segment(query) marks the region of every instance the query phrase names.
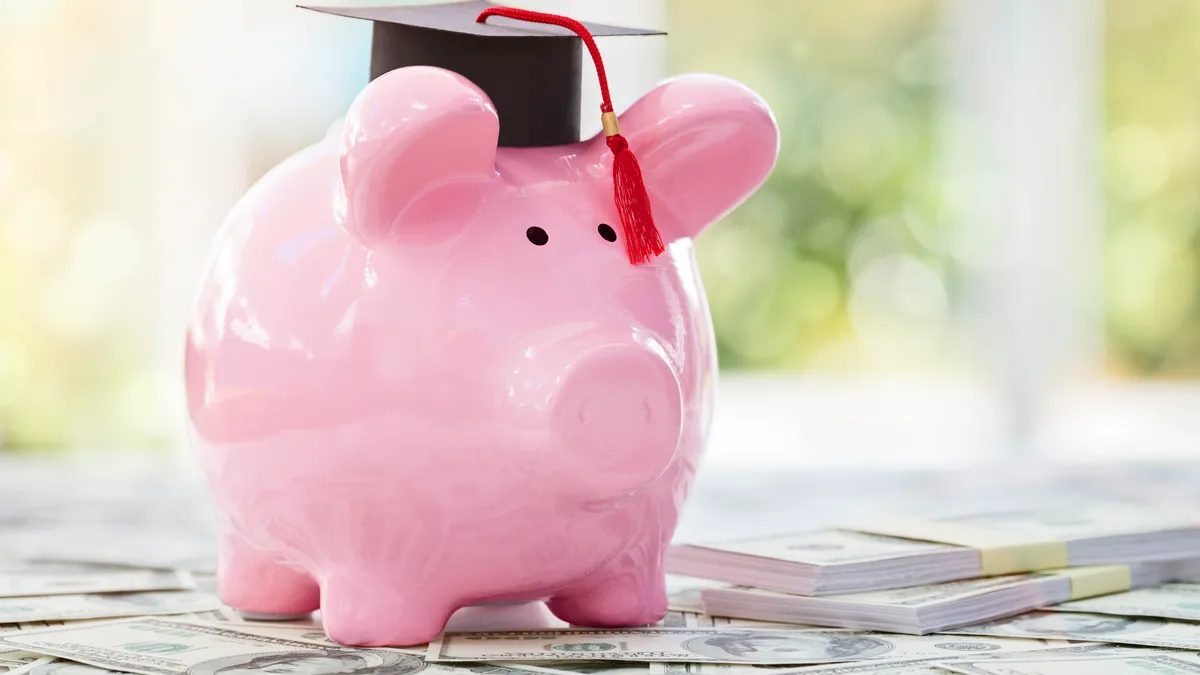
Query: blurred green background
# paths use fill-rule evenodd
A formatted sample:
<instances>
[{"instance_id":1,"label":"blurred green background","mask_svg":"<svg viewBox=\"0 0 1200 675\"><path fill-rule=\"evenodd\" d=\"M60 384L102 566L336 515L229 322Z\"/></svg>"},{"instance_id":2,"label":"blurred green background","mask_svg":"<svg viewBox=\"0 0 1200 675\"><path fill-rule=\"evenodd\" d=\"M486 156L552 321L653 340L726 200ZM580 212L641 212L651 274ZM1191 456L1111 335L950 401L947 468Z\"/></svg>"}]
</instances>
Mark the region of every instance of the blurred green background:
<instances>
[{"instance_id":1,"label":"blurred green background","mask_svg":"<svg viewBox=\"0 0 1200 675\"><path fill-rule=\"evenodd\" d=\"M668 0L670 71L714 71L743 81L770 101L783 131L781 162L763 190L699 240L698 253L715 319L722 367L729 371L957 373L974 368L963 347L961 269L953 254L938 159L944 140L941 29L946 3L929 0L785 0L736 3L719 0ZM154 130L162 111L151 94L158 39L193 39L206 58L217 58L228 35L157 36L147 28L161 4L47 0L0 0L0 448L159 447L177 440L180 421L178 373L153 358L158 276L164 232L177 225L143 199L154 184L155 143L178 133L221 134L221 129ZM1104 269L1105 375L1115 378L1189 378L1200 373L1200 70L1200 4L1191 0L1113 0L1103 4L1102 132L1096 140L1103 163ZM230 179L232 195L296 149L316 139L361 86L361 63L348 57L324 59L312 67L312 94L323 104L249 128L245 169ZM229 63L220 72L231 78L247 68L269 78L271 62ZM282 63L298 45L266 42L260 47ZM349 38L339 33L323 51L349 50ZM248 86L242 105L256 93Z\"/></svg>"}]
</instances>

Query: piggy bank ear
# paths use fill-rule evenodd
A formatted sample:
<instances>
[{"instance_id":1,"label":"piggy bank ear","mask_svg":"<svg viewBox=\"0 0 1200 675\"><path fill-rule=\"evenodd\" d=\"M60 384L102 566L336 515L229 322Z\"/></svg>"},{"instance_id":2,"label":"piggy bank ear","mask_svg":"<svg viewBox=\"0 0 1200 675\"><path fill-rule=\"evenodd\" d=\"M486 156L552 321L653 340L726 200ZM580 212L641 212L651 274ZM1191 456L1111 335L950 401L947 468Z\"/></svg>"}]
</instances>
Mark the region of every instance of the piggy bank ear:
<instances>
[{"instance_id":1,"label":"piggy bank ear","mask_svg":"<svg viewBox=\"0 0 1200 675\"><path fill-rule=\"evenodd\" d=\"M458 74L432 67L410 67L392 71L371 82L358 96L348 112L341 134L340 168L341 190L337 216L344 228L367 245L377 243L402 221L404 212L433 191L459 182L487 180L495 175L494 163L499 129L498 115L487 96L473 84Z\"/></svg>"},{"instance_id":2,"label":"piggy bank ear","mask_svg":"<svg viewBox=\"0 0 1200 675\"><path fill-rule=\"evenodd\" d=\"M656 224L665 241L696 235L749 197L766 179L776 160L779 148L778 127L764 99L737 82L712 75L691 75L668 80L637 101L620 118L620 128L640 164ZM603 149L603 137L597 143Z\"/></svg>"}]
</instances>

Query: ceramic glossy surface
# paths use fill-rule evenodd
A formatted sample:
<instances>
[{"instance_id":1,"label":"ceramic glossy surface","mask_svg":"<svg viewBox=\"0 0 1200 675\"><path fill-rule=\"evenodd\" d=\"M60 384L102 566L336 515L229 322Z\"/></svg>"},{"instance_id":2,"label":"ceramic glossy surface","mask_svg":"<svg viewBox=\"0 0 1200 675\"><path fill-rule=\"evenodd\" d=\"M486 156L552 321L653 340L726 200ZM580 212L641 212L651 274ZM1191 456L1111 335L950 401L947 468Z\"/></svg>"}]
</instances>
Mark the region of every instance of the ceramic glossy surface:
<instances>
[{"instance_id":1,"label":"ceramic glossy surface","mask_svg":"<svg viewBox=\"0 0 1200 675\"><path fill-rule=\"evenodd\" d=\"M558 148L497 149L498 117L484 93L448 70L412 66L376 79L357 98L341 127L268 173L235 207L220 233L193 315L186 346L187 391L194 442L221 517L220 595L228 605L250 612L292 614L320 609L330 638L351 645L408 645L428 641L458 607L485 602L546 599L553 613L572 623L600 627L656 622L666 610L662 561L702 453L713 407L716 362L711 322L692 254L691 237L750 195L769 173L779 149L775 123L766 103L739 83L696 75L665 82L621 115L621 128L640 160L667 252L646 265L628 263L612 196L611 156L602 137Z\"/></svg>"}]
</instances>

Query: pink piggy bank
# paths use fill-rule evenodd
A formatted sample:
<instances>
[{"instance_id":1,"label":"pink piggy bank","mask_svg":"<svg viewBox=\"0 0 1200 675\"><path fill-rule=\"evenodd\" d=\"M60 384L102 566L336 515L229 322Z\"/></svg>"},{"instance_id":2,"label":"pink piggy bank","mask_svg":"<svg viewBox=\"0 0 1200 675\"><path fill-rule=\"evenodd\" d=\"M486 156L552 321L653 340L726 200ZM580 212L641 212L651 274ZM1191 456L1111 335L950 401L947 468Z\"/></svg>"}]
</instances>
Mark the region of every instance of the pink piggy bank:
<instances>
[{"instance_id":1,"label":"pink piggy bank","mask_svg":"<svg viewBox=\"0 0 1200 675\"><path fill-rule=\"evenodd\" d=\"M668 80L641 99L619 118L622 130L638 157L667 252L645 264L631 266L618 233L610 154L602 136L568 146L497 149L498 117L486 95L452 71L409 66L372 81L354 102L341 129L267 173L236 206L220 232L188 332L186 378L192 437L220 516L219 593L226 604L250 614L288 615L319 610L329 638L349 646L414 645L437 636L454 610L471 604L543 600L561 620L588 626L630 626L656 622L666 611L663 558L702 454L713 407L716 359L711 321L693 257L692 237L748 197L765 180L778 154L777 127L765 102L742 85L709 75Z\"/></svg>"}]
</instances>

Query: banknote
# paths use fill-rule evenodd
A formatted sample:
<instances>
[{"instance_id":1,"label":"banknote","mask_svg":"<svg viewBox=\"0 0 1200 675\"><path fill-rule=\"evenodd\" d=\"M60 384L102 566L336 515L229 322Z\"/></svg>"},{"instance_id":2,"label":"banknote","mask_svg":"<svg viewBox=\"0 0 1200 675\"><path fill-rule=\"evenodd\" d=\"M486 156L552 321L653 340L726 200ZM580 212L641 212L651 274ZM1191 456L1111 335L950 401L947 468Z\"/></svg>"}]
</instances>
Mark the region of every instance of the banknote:
<instances>
[{"instance_id":1,"label":"banknote","mask_svg":"<svg viewBox=\"0 0 1200 675\"><path fill-rule=\"evenodd\" d=\"M1200 672L1200 656L1182 652L1151 652L1146 654L1080 659L966 661L947 662L939 666L960 675L1195 675Z\"/></svg>"},{"instance_id":2,"label":"banknote","mask_svg":"<svg viewBox=\"0 0 1200 675\"><path fill-rule=\"evenodd\" d=\"M181 613L172 615L175 620L188 621L220 622L225 623L231 622L244 623L243 619L238 615L236 611L226 607L217 608L217 609L194 612Z\"/></svg>"},{"instance_id":3,"label":"banknote","mask_svg":"<svg viewBox=\"0 0 1200 675\"><path fill-rule=\"evenodd\" d=\"M21 649L11 649L7 650L0 648L0 667L10 668L10 669L22 666L40 657L41 655Z\"/></svg>"},{"instance_id":4,"label":"banknote","mask_svg":"<svg viewBox=\"0 0 1200 675\"><path fill-rule=\"evenodd\" d=\"M194 591L164 591L153 592L86 594L12 598L0 598L0 623L10 623L55 620L73 620L148 615L177 614L221 609L221 602L215 595Z\"/></svg>"},{"instance_id":5,"label":"banknote","mask_svg":"<svg viewBox=\"0 0 1200 675\"><path fill-rule=\"evenodd\" d=\"M790 630L832 630L826 627L812 625L776 623L725 617L716 617L700 612L678 611L670 610L662 620L653 627L680 628L707 628L731 626L753 628L774 628Z\"/></svg>"},{"instance_id":6,"label":"banknote","mask_svg":"<svg viewBox=\"0 0 1200 675\"><path fill-rule=\"evenodd\" d=\"M518 666L522 671L552 675L561 675L565 673L571 675L651 675L650 667L655 664L621 662L585 661L559 661L546 663L522 663Z\"/></svg>"},{"instance_id":7,"label":"banknote","mask_svg":"<svg viewBox=\"0 0 1200 675\"><path fill-rule=\"evenodd\" d=\"M1160 586L1069 602L1044 609L1051 611L1080 612L1164 618L1191 621L1200 621L1200 583L1167 583Z\"/></svg>"},{"instance_id":8,"label":"banknote","mask_svg":"<svg viewBox=\"0 0 1200 675\"><path fill-rule=\"evenodd\" d=\"M289 622L267 622L239 621L234 625L224 625L229 623L221 620L215 622L226 628L248 635L305 642L324 647L341 648L341 645L328 638L318 617ZM427 645L414 648L377 648L386 651L396 651L423 656ZM194 621L190 618L172 617L173 620ZM196 623L211 623L209 619L202 619Z\"/></svg>"},{"instance_id":9,"label":"banknote","mask_svg":"<svg viewBox=\"0 0 1200 675\"><path fill-rule=\"evenodd\" d=\"M1044 538L1060 541L1090 539L1132 533L1160 532L1176 529L1194 529L1198 521L1194 514L1168 511L1151 507L1109 502L1098 502L1062 509L1052 509L1033 511L994 512L938 519L945 522L1012 532L1036 538Z\"/></svg>"},{"instance_id":10,"label":"banknote","mask_svg":"<svg viewBox=\"0 0 1200 675\"><path fill-rule=\"evenodd\" d=\"M190 574L184 571L107 568L96 571L66 572L44 571L8 572L0 575L0 598L31 596L117 592L175 590L194 588L194 582Z\"/></svg>"},{"instance_id":11,"label":"banknote","mask_svg":"<svg viewBox=\"0 0 1200 675\"><path fill-rule=\"evenodd\" d=\"M1052 638L1179 649L1200 650L1200 624L1169 621L1155 618L1125 617L1111 615L1037 611L998 621L959 628L945 633L960 635L1033 638Z\"/></svg>"},{"instance_id":12,"label":"banknote","mask_svg":"<svg viewBox=\"0 0 1200 675\"><path fill-rule=\"evenodd\" d=\"M669 610L662 620L653 625L653 627L678 628L684 628L689 627L689 620L695 621L690 618L696 616L696 612L687 612L683 611Z\"/></svg>"},{"instance_id":13,"label":"banknote","mask_svg":"<svg viewBox=\"0 0 1200 675\"><path fill-rule=\"evenodd\" d=\"M430 645L425 657L428 662L463 661L555 661L576 659L657 662L760 664L813 664L883 658L908 660L976 652L1028 651L1050 645L1043 640L1015 640L947 639L943 636L915 636L836 631L646 628L638 629L492 632L488 633L443 634Z\"/></svg>"},{"instance_id":14,"label":"banknote","mask_svg":"<svg viewBox=\"0 0 1200 675\"><path fill-rule=\"evenodd\" d=\"M114 621L4 633L0 642L37 653L106 670L151 675L260 675L264 673L294 673L308 675L347 673L362 675L398 674L422 671L429 675L514 675L531 673L517 664L426 664L419 656L392 649L353 649L241 632L241 624L224 625L151 618L134 618Z\"/></svg>"},{"instance_id":15,"label":"banknote","mask_svg":"<svg viewBox=\"0 0 1200 675\"><path fill-rule=\"evenodd\" d=\"M233 668L218 674L253 672L257 675L264 673L287 673L295 675L331 675L344 672L355 672L359 675L408 675L422 668L439 675L526 675L534 674L551 675L571 675L568 671L540 668L522 664L519 669L485 664L470 664L470 668L449 664L431 665L427 667L418 659L416 663L395 663L354 671L332 670L322 662L310 661L269 664L261 670ZM51 657L43 657L37 661L27 664L20 669L10 671L4 675L101 675L127 675L126 671L112 670ZM646 669L643 665L640 669L628 668L589 672L593 675L610 671L615 675L645 675ZM341 664L331 664L335 668ZM616 670L624 671L617 674Z\"/></svg>"},{"instance_id":16,"label":"banknote","mask_svg":"<svg viewBox=\"0 0 1200 675\"><path fill-rule=\"evenodd\" d=\"M650 675L732 675L739 671L748 675L806 675L813 673L828 675L946 675L950 672L936 666L938 659L922 659L898 661L888 660L864 661L790 668L766 665L762 666L723 664L650 663Z\"/></svg>"},{"instance_id":17,"label":"banknote","mask_svg":"<svg viewBox=\"0 0 1200 675\"><path fill-rule=\"evenodd\" d=\"M990 660L1014 659L1039 660L1062 659L1076 659L1089 657L1139 655L1158 652L1147 648L1118 646L1095 643L1071 643L1063 641L1046 641L1034 649L1023 651L996 651L989 649L990 643L977 643L943 644L943 652L947 649L955 653L931 657L897 660L887 659L815 666L782 667L775 665L700 663L649 663L650 675L797 675L813 673L874 673L880 675L920 675L943 672L942 664L962 658L968 660L984 656Z\"/></svg>"},{"instance_id":18,"label":"banknote","mask_svg":"<svg viewBox=\"0 0 1200 675\"><path fill-rule=\"evenodd\" d=\"M705 612L700 593L705 589L722 587L726 585L720 582L691 577L670 574L665 577L669 609L675 611L686 611L700 613Z\"/></svg>"},{"instance_id":19,"label":"banknote","mask_svg":"<svg viewBox=\"0 0 1200 675\"><path fill-rule=\"evenodd\" d=\"M127 675L127 671L106 669L73 661L48 657L42 657L19 668L8 671L7 675ZM484 664L474 664L469 668L446 664L428 666L425 670L442 675L453 673L457 675L528 675L535 673L546 675L561 675L567 671L533 667L522 664L520 669ZM271 663L259 673L293 673L297 675L331 675L344 672L356 672L337 669L331 671L330 667L340 668L340 664L329 662L329 667L324 667L325 663L317 661ZM404 675L416 672L418 668L425 668L425 663L392 663L356 671L360 675ZM646 672L645 666L639 670L629 668L619 675L639 675ZM244 672L234 668L219 674Z\"/></svg>"},{"instance_id":20,"label":"banknote","mask_svg":"<svg viewBox=\"0 0 1200 675\"><path fill-rule=\"evenodd\" d=\"M28 662L18 666L10 668L5 675L24 675L35 672L44 673L47 666L56 659L49 657L43 657L40 656Z\"/></svg>"}]
</instances>

